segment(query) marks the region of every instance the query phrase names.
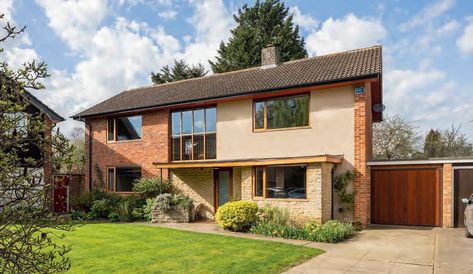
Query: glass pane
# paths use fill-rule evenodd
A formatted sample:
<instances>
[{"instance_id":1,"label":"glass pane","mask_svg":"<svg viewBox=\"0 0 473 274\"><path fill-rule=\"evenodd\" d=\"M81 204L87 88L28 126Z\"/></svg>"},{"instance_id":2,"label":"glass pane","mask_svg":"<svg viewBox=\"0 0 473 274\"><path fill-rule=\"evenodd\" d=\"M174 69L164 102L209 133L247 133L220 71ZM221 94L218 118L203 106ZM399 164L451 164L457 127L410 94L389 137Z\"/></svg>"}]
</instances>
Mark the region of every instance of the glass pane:
<instances>
[{"instance_id":1,"label":"glass pane","mask_svg":"<svg viewBox=\"0 0 473 274\"><path fill-rule=\"evenodd\" d=\"M180 138L179 136L177 137L172 137L172 160L180 160Z\"/></svg>"},{"instance_id":2,"label":"glass pane","mask_svg":"<svg viewBox=\"0 0 473 274\"><path fill-rule=\"evenodd\" d=\"M108 190L111 191L115 191L114 186L114 170L112 169L108 169Z\"/></svg>"},{"instance_id":3,"label":"glass pane","mask_svg":"<svg viewBox=\"0 0 473 274\"><path fill-rule=\"evenodd\" d=\"M255 118L254 116L255 124L255 129L263 129L264 127L264 102L256 102L255 105Z\"/></svg>"},{"instance_id":4,"label":"glass pane","mask_svg":"<svg viewBox=\"0 0 473 274\"><path fill-rule=\"evenodd\" d=\"M117 140L119 141L126 140L141 139L142 117L140 116L133 116L129 117L124 117L116 118L117 134Z\"/></svg>"},{"instance_id":5,"label":"glass pane","mask_svg":"<svg viewBox=\"0 0 473 274\"><path fill-rule=\"evenodd\" d=\"M110 141L114 141L114 119L108 119L108 135L107 140Z\"/></svg>"},{"instance_id":6,"label":"glass pane","mask_svg":"<svg viewBox=\"0 0 473 274\"><path fill-rule=\"evenodd\" d=\"M254 196L258 197L262 197L263 195L263 167L256 167L255 170L255 191Z\"/></svg>"},{"instance_id":7,"label":"glass pane","mask_svg":"<svg viewBox=\"0 0 473 274\"><path fill-rule=\"evenodd\" d=\"M306 166L289 166L283 167L279 166L277 167L267 167L267 190L266 188L268 198L281 198L302 199L306 198Z\"/></svg>"},{"instance_id":8,"label":"glass pane","mask_svg":"<svg viewBox=\"0 0 473 274\"><path fill-rule=\"evenodd\" d=\"M179 135L181 130L180 127L180 123L181 121L180 116L180 112L174 112L171 114L172 124L172 135Z\"/></svg>"},{"instance_id":9,"label":"glass pane","mask_svg":"<svg viewBox=\"0 0 473 274\"><path fill-rule=\"evenodd\" d=\"M194 110L194 133L203 133L204 131L204 109L200 109L198 110Z\"/></svg>"},{"instance_id":10,"label":"glass pane","mask_svg":"<svg viewBox=\"0 0 473 274\"><path fill-rule=\"evenodd\" d=\"M194 143L193 147L194 151L194 160L203 159L204 159L204 135L200 134L198 135L194 135Z\"/></svg>"},{"instance_id":11,"label":"glass pane","mask_svg":"<svg viewBox=\"0 0 473 274\"><path fill-rule=\"evenodd\" d=\"M206 159L215 159L216 157L216 134L214 133L210 133L212 134L206 134Z\"/></svg>"},{"instance_id":12,"label":"glass pane","mask_svg":"<svg viewBox=\"0 0 473 274\"><path fill-rule=\"evenodd\" d=\"M183 111L182 114L182 134L192 134L192 112L191 110L189 111Z\"/></svg>"},{"instance_id":13,"label":"glass pane","mask_svg":"<svg viewBox=\"0 0 473 274\"><path fill-rule=\"evenodd\" d=\"M193 150L192 143L192 136L183 136L182 139L182 151L183 155L182 156L182 160L192 160L192 148Z\"/></svg>"},{"instance_id":14,"label":"glass pane","mask_svg":"<svg viewBox=\"0 0 473 274\"><path fill-rule=\"evenodd\" d=\"M132 168L116 168L116 174L117 178L116 180L117 192L127 192L132 191L133 183L138 179L141 177L141 168L134 167Z\"/></svg>"},{"instance_id":15,"label":"glass pane","mask_svg":"<svg viewBox=\"0 0 473 274\"><path fill-rule=\"evenodd\" d=\"M284 128L306 126L308 125L309 100L309 96L299 96L290 98L278 99L267 101L267 129Z\"/></svg>"},{"instance_id":16,"label":"glass pane","mask_svg":"<svg viewBox=\"0 0 473 274\"><path fill-rule=\"evenodd\" d=\"M214 107L210 108L207 108L206 111L206 132L215 132L216 130L216 108Z\"/></svg>"},{"instance_id":17,"label":"glass pane","mask_svg":"<svg viewBox=\"0 0 473 274\"><path fill-rule=\"evenodd\" d=\"M230 197L230 171L219 171L218 174L218 187L219 185L218 194L218 205L220 206L229 201Z\"/></svg>"}]
</instances>

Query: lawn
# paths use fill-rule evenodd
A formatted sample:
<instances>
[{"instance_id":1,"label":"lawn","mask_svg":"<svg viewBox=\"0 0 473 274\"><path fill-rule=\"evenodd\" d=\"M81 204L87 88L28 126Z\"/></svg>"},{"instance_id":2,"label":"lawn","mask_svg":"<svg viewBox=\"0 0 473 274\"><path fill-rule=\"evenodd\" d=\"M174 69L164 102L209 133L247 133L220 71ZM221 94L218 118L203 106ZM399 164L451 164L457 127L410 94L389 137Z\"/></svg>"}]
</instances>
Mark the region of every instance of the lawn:
<instances>
[{"instance_id":1,"label":"lawn","mask_svg":"<svg viewBox=\"0 0 473 274\"><path fill-rule=\"evenodd\" d=\"M73 248L69 254L72 264L70 273L218 273L278 273L322 253L322 251L316 249L274 242L198 233L134 224L90 224L76 228L73 232L67 232L64 242Z\"/></svg>"}]
</instances>

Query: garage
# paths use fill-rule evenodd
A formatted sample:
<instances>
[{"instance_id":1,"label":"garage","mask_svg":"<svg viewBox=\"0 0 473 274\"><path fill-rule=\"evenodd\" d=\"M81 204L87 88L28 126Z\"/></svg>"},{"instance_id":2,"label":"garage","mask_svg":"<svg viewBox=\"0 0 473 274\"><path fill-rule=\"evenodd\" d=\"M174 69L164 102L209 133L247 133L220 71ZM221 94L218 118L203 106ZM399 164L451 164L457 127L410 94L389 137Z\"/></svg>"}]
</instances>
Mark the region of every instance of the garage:
<instances>
[{"instance_id":1,"label":"garage","mask_svg":"<svg viewBox=\"0 0 473 274\"><path fill-rule=\"evenodd\" d=\"M442 226L441 214L442 210L441 206L442 202L442 165L393 165L389 166L371 166L371 223L378 224L403 225L432 226Z\"/></svg>"},{"instance_id":2,"label":"garage","mask_svg":"<svg viewBox=\"0 0 473 274\"><path fill-rule=\"evenodd\" d=\"M453 166L454 174L454 201L453 205L454 211L454 227L464 227L464 210L465 206L462 202L462 198L469 198L473 193L473 166Z\"/></svg>"}]
</instances>

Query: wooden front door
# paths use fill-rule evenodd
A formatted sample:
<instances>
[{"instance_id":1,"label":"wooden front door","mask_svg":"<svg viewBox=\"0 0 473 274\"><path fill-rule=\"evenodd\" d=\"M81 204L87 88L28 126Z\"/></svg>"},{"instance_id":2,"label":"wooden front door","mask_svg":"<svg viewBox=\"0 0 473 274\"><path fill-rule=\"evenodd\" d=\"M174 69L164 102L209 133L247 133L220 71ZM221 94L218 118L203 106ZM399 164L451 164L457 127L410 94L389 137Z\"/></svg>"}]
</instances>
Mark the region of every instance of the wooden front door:
<instances>
[{"instance_id":1,"label":"wooden front door","mask_svg":"<svg viewBox=\"0 0 473 274\"><path fill-rule=\"evenodd\" d=\"M214 192L214 201L215 211L220 206L224 204L232 199L232 193L233 189L232 184L232 169L218 169L214 171L214 183L215 187Z\"/></svg>"},{"instance_id":2,"label":"wooden front door","mask_svg":"<svg viewBox=\"0 0 473 274\"><path fill-rule=\"evenodd\" d=\"M473 193L473 167L470 169L455 169L454 172L454 223L455 227L464 227L464 216L465 204L461 203L463 198L469 198Z\"/></svg>"},{"instance_id":3,"label":"wooden front door","mask_svg":"<svg viewBox=\"0 0 473 274\"><path fill-rule=\"evenodd\" d=\"M381 224L404 225L437 226L441 226L441 185L440 183L441 173L439 168L406 167L404 168L380 169L374 169L371 171L372 177L372 210L372 223Z\"/></svg>"}]
</instances>

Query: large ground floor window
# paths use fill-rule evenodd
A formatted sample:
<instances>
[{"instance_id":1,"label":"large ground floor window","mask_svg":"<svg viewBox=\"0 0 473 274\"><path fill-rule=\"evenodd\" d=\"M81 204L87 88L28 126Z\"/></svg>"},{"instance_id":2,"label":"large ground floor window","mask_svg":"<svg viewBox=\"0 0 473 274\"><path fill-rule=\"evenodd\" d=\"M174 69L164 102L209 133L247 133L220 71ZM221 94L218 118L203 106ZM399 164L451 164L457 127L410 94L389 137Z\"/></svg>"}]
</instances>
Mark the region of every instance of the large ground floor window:
<instances>
[{"instance_id":1,"label":"large ground floor window","mask_svg":"<svg viewBox=\"0 0 473 274\"><path fill-rule=\"evenodd\" d=\"M141 167L108 167L107 170L107 190L113 192L132 192L134 182L141 177Z\"/></svg>"},{"instance_id":2,"label":"large ground floor window","mask_svg":"<svg viewBox=\"0 0 473 274\"><path fill-rule=\"evenodd\" d=\"M255 167L254 170L254 197L271 198L296 199L306 199L306 165L291 165L289 166L277 166Z\"/></svg>"}]
</instances>

